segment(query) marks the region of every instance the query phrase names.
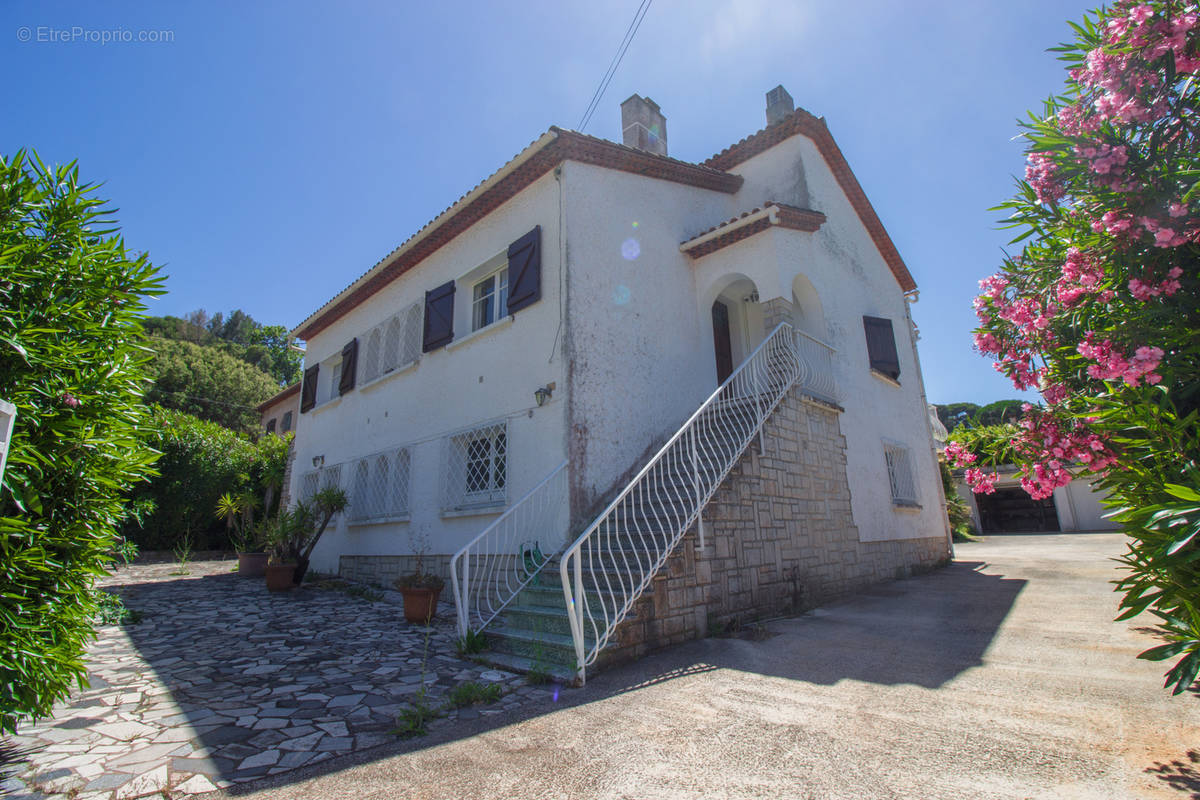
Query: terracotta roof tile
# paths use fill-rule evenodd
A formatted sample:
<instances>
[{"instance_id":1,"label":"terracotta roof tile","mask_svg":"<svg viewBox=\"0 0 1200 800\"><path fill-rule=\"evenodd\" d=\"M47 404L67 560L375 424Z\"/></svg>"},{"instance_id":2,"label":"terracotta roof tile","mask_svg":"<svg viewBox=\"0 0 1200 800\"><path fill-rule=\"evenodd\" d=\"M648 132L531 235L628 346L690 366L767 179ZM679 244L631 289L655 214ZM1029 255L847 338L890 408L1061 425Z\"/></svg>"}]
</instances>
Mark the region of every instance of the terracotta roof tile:
<instances>
[{"instance_id":1,"label":"terracotta roof tile","mask_svg":"<svg viewBox=\"0 0 1200 800\"><path fill-rule=\"evenodd\" d=\"M825 221L827 217L821 212L771 201L705 231L680 244L680 249L692 258L699 258L726 247L774 226L809 232L817 231Z\"/></svg>"}]
</instances>

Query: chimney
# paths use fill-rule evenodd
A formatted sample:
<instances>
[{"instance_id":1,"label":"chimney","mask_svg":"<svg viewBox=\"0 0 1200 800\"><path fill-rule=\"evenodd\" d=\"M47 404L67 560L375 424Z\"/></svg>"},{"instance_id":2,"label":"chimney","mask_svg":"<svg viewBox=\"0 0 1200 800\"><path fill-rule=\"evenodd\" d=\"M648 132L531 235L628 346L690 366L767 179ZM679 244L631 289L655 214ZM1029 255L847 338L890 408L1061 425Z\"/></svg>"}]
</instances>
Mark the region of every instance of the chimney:
<instances>
[{"instance_id":1,"label":"chimney","mask_svg":"<svg viewBox=\"0 0 1200 800\"><path fill-rule=\"evenodd\" d=\"M624 145L667 156L667 144L666 121L658 105L650 99L634 94L621 104L623 140Z\"/></svg>"},{"instance_id":2,"label":"chimney","mask_svg":"<svg viewBox=\"0 0 1200 800\"><path fill-rule=\"evenodd\" d=\"M794 112L795 108L793 99L781 84L766 93L766 114L768 126L774 125L784 120Z\"/></svg>"}]
</instances>

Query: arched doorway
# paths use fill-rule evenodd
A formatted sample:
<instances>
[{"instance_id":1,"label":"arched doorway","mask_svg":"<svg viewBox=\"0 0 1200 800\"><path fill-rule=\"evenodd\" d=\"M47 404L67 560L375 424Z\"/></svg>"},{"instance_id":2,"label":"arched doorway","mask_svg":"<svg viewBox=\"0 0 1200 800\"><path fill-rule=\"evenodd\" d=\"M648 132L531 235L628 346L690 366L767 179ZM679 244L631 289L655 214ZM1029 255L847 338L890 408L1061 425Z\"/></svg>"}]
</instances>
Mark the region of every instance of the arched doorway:
<instances>
[{"instance_id":1,"label":"arched doorway","mask_svg":"<svg viewBox=\"0 0 1200 800\"><path fill-rule=\"evenodd\" d=\"M760 307L757 288L751 279L739 276L734 278L715 297L710 308L713 334L714 362L718 384L723 383L764 338L763 315Z\"/></svg>"}]
</instances>

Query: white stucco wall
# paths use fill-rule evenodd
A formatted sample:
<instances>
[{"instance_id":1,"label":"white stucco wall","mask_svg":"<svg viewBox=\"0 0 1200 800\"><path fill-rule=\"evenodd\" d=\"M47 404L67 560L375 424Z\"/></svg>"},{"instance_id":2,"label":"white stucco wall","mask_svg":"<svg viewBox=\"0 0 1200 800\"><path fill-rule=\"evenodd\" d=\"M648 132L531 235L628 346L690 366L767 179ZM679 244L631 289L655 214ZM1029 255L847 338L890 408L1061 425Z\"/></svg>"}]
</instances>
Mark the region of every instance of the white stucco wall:
<instances>
[{"instance_id":1,"label":"white stucco wall","mask_svg":"<svg viewBox=\"0 0 1200 800\"><path fill-rule=\"evenodd\" d=\"M1055 491L1054 498L1061 526L1064 531L1101 531L1118 530L1120 525L1103 516L1109 511L1101 504L1106 495L1096 489L1088 478L1080 476L1065 487L1061 487Z\"/></svg>"},{"instance_id":2,"label":"white stucco wall","mask_svg":"<svg viewBox=\"0 0 1200 800\"><path fill-rule=\"evenodd\" d=\"M349 526L344 514L324 536L313 556L314 569L336 572L338 555L402 555L410 553L409 530L427 531L431 554L452 553L496 518L498 511L468 516L443 516L441 488L446 435L495 419L508 419L507 498L511 504L565 459L565 371L562 357L559 222L559 188L555 175L547 174L420 264L308 341L307 364L330 358L355 336L360 338L359 360L365 359L366 332L402 308L424 300L424 293L452 279L457 279L506 250L510 243L537 225L542 227L542 299L506 320L469 337L471 326L458 324L460 310L471 303L471 286L457 286L455 340L449 347L423 354L415 365L366 387L359 386L339 399L299 416L291 496L298 497L300 482L316 455L323 455L326 468L342 462L341 487L351 491L354 459L389 448L411 446L410 522ZM543 407L536 407L534 389L552 382L559 387ZM348 265L347 276L360 272L360 265Z\"/></svg>"},{"instance_id":3,"label":"white stucco wall","mask_svg":"<svg viewBox=\"0 0 1200 800\"><path fill-rule=\"evenodd\" d=\"M938 478L902 290L813 144L802 137L795 137L735 169L747 179L741 191L731 196L577 164L566 166L569 295L568 332L571 383L572 455L579 501L594 500L645 459L651 446L672 433L717 386L711 318L712 300L736 279L752 280L762 304L778 296L791 302L794 288L815 287L821 309L795 320L799 326L839 349L834 372L846 412L842 418L854 517L863 542L946 535ZM679 243L769 199L824 211L829 221L815 234L774 228L694 261L678 251ZM891 318L901 365L900 387L871 373L862 323L863 314ZM883 447L885 438L908 447L922 509L902 509L892 504ZM755 337L763 334L759 307L751 303L738 310L749 315ZM735 366L746 353L734 334Z\"/></svg>"},{"instance_id":4,"label":"white stucco wall","mask_svg":"<svg viewBox=\"0 0 1200 800\"><path fill-rule=\"evenodd\" d=\"M724 255L725 265L702 267L712 281L724 269L733 269L738 262L758 265L755 274L762 301L778 296L791 300L797 274L803 276L817 293L824 321L822 331L810 320L797 320L799 326L836 348L835 377L844 409L840 423L847 442L847 464L853 514L862 542L946 535L939 478L926 416L926 407L902 290L814 143L802 136L795 136L735 168L746 180L738 195L745 209L772 200L823 212L828 219L815 234L775 228L706 257L701 262ZM899 386L871 372L862 318L867 315L891 319L901 371ZM893 506L882 442L886 439L907 446L914 467L920 511ZM742 254L735 252L757 239L764 240Z\"/></svg>"},{"instance_id":5,"label":"white stucco wall","mask_svg":"<svg viewBox=\"0 0 1200 800\"><path fill-rule=\"evenodd\" d=\"M595 502L620 476L639 466L697 407L717 387L710 315L697 315L696 286L691 261L678 251L680 243L733 214L732 198L726 194L571 162L564 165L568 243L568 335L571 407L571 443L575 513Z\"/></svg>"}]
</instances>

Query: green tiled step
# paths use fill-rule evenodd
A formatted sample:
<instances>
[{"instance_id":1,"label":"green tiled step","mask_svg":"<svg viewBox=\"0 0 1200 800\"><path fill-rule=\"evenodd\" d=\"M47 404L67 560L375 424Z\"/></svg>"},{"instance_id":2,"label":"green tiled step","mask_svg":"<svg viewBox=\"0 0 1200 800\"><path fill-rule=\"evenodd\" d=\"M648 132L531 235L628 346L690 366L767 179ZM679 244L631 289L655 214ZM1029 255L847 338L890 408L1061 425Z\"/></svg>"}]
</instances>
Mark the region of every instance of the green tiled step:
<instances>
[{"instance_id":1,"label":"green tiled step","mask_svg":"<svg viewBox=\"0 0 1200 800\"><path fill-rule=\"evenodd\" d=\"M570 621L565 611L560 594L558 605L553 607L536 605L517 606L512 604L503 611L501 625L507 628L515 628L533 631L544 631L550 633L570 635Z\"/></svg>"},{"instance_id":2,"label":"green tiled step","mask_svg":"<svg viewBox=\"0 0 1200 800\"><path fill-rule=\"evenodd\" d=\"M531 659L536 662L557 665L570 669L575 665L576 657L573 639L569 633L563 634L513 628L504 625L495 627L489 627L488 632L491 652L518 655ZM589 648L594 641L587 641Z\"/></svg>"},{"instance_id":3,"label":"green tiled step","mask_svg":"<svg viewBox=\"0 0 1200 800\"><path fill-rule=\"evenodd\" d=\"M555 680L561 683L572 684L576 678L575 671L568 666L556 664L549 664L531 659L524 656L507 653L493 652L488 652L479 656L481 660L495 667L522 674L528 674L535 669L548 674Z\"/></svg>"}]
</instances>

